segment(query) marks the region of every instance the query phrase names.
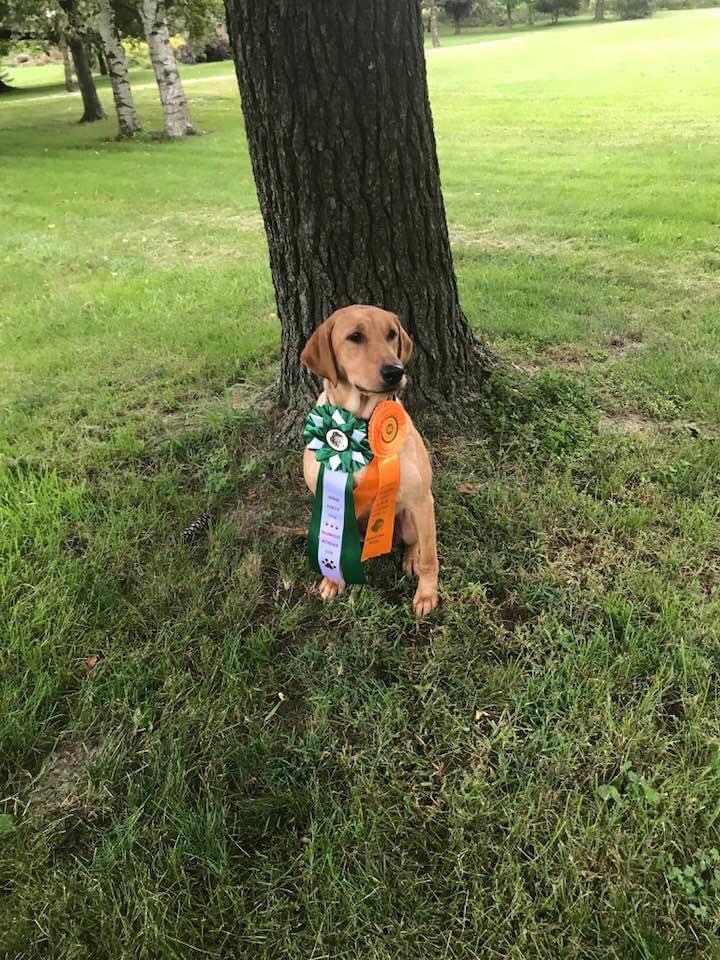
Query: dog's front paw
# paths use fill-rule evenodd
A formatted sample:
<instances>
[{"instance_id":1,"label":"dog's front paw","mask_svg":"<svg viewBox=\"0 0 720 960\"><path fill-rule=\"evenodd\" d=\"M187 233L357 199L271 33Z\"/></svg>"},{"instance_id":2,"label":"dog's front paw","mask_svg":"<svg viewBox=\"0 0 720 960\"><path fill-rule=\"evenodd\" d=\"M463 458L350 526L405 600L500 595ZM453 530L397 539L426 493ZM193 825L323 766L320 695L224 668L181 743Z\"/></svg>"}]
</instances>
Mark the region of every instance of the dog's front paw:
<instances>
[{"instance_id":1,"label":"dog's front paw","mask_svg":"<svg viewBox=\"0 0 720 960\"><path fill-rule=\"evenodd\" d=\"M439 602L439 597L436 585L432 584L429 585L420 583L413 599L413 608L416 616L421 617L425 616L437 607Z\"/></svg>"},{"instance_id":2,"label":"dog's front paw","mask_svg":"<svg viewBox=\"0 0 720 960\"><path fill-rule=\"evenodd\" d=\"M318 590L322 599L325 601L332 599L344 591L345 587L344 581L338 582L332 580L327 577L323 577L323 578L318 586Z\"/></svg>"}]
</instances>

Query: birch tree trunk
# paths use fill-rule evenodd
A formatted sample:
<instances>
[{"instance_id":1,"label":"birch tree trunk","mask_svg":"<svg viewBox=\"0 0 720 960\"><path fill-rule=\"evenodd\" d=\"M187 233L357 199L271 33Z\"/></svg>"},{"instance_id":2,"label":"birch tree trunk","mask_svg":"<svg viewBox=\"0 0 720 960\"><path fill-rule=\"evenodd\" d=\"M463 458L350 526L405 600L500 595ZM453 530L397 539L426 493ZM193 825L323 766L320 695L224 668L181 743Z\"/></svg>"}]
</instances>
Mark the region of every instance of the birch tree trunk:
<instances>
[{"instance_id":1,"label":"birch tree trunk","mask_svg":"<svg viewBox=\"0 0 720 960\"><path fill-rule=\"evenodd\" d=\"M64 33L60 33L59 42L63 60L64 76L64 83L66 91L71 92L74 90L73 75L67 39Z\"/></svg>"},{"instance_id":2,"label":"birch tree trunk","mask_svg":"<svg viewBox=\"0 0 720 960\"><path fill-rule=\"evenodd\" d=\"M151 60L159 90L165 121L165 132L168 137L175 138L194 133L187 101L181 82L173 49L170 43L170 35L163 0L142 0L141 9L142 17Z\"/></svg>"},{"instance_id":3,"label":"birch tree trunk","mask_svg":"<svg viewBox=\"0 0 720 960\"><path fill-rule=\"evenodd\" d=\"M340 3L315 0L225 0L251 159L266 231L281 330L280 401L285 407L302 411L316 386L299 364L300 351L317 325L335 309L354 302L379 305L397 313L416 344L409 374L413 400L458 409L464 396L477 386L495 356L473 336L459 302L445 216L425 70L421 10L416 0L344 0Z\"/></svg>"},{"instance_id":4,"label":"birch tree trunk","mask_svg":"<svg viewBox=\"0 0 720 960\"><path fill-rule=\"evenodd\" d=\"M120 137L130 137L141 129L132 94L126 58L116 27L114 13L109 0L96 0L97 5L96 26L102 42L109 73L118 122Z\"/></svg>"}]
</instances>

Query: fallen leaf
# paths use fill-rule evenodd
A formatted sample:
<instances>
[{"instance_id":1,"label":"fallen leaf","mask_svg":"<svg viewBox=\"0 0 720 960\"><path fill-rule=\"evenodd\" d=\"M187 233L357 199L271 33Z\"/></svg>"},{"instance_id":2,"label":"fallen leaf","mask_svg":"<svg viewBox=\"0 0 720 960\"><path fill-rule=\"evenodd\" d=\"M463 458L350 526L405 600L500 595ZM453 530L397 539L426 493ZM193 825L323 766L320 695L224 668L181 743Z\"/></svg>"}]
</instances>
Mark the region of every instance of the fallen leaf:
<instances>
[{"instance_id":1,"label":"fallen leaf","mask_svg":"<svg viewBox=\"0 0 720 960\"><path fill-rule=\"evenodd\" d=\"M92 672L96 666L100 658L96 655L92 655L87 658L86 665L86 671L88 674Z\"/></svg>"},{"instance_id":2,"label":"fallen leaf","mask_svg":"<svg viewBox=\"0 0 720 960\"><path fill-rule=\"evenodd\" d=\"M477 493L479 490L479 485L470 483L463 483L458 485L457 490L460 493L466 495L471 495Z\"/></svg>"}]
</instances>

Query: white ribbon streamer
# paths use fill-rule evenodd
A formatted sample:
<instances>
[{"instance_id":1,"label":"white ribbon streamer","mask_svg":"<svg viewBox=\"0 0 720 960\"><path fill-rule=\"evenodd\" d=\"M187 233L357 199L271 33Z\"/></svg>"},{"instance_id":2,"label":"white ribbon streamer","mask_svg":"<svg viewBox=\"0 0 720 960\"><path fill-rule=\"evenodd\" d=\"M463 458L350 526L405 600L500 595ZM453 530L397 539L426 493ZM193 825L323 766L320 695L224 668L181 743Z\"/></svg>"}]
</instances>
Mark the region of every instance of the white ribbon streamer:
<instances>
[{"instance_id":1,"label":"white ribbon streamer","mask_svg":"<svg viewBox=\"0 0 720 960\"><path fill-rule=\"evenodd\" d=\"M321 571L324 576L338 583L343 580L340 559L344 526L345 504L345 493L347 474L332 469L323 471L323 488L318 550L318 563Z\"/></svg>"}]
</instances>

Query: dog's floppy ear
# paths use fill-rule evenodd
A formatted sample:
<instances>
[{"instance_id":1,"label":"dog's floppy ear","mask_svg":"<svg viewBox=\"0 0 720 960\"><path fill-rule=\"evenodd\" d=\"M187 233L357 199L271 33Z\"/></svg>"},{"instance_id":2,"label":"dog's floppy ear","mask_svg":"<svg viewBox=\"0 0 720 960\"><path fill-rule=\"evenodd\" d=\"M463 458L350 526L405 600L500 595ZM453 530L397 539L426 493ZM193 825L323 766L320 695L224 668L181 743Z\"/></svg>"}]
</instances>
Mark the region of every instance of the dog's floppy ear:
<instances>
[{"instance_id":1,"label":"dog's floppy ear","mask_svg":"<svg viewBox=\"0 0 720 960\"><path fill-rule=\"evenodd\" d=\"M314 332L303 349L300 359L302 364L309 370L321 378L328 379L334 387L338 381L338 372L331 340L331 335L335 320L331 317L322 323Z\"/></svg>"},{"instance_id":2,"label":"dog's floppy ear","mask_svg":"<svg viewBox=\"0 0 720 960\"><path fill-rule=\"evenodd\" d=\"M413 343L412 339L403 328L398 318L396 319L399 341L398 346L399 354L399 358L403 366L407 366L413 352Z\"/></svg>"}]
</instances>

